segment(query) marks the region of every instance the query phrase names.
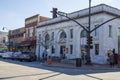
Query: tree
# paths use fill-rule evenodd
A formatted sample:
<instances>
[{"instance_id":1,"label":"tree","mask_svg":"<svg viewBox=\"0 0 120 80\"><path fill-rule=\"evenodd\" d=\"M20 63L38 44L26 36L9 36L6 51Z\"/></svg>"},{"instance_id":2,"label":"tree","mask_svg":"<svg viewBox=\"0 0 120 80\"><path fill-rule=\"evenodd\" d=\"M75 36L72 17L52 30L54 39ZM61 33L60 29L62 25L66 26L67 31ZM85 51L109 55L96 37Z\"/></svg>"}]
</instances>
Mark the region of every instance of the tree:
<instances>
[{"instance_id":1,"label":"tree","mask_svg":"<svg viewBox=\"0 0 120 80\"><path fill-rule=\"evenodd\" d=\"M39 49L38 54L38 60L40 60L40 55L42 52L40 52L40 47L43 47L44 49L43 53L44 51L45 53L46 51L47 55L51 56L48 54L48 52L50 48L53 48L51 50L55 50L54 49L53 45L54 47L54 39L50 37L50 34L48 34L47 29L46 31L40 34L39 33L38 44L39 46L38 51ZM42 56L41 55L41 57L42 57ZM50 47L50 46L51 46L51 47Z\"/></svg>"}]
</instances>

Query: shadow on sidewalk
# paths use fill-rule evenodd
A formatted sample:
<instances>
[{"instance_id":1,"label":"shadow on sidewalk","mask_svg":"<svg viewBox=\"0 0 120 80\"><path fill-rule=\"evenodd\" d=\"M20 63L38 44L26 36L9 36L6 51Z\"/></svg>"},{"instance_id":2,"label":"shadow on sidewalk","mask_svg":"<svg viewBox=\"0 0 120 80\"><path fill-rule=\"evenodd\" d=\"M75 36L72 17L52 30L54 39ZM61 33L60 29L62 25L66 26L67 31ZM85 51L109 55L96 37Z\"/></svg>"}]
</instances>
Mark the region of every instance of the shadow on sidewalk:
<instances>
[{"instance_id":1,"label":"shadow on sidewalk","mask_svg":"<svg viewBox=\"0 0 120 80\"><path fill-rule=\"evenodd\" d=\"M114 72L120 72L120 69L111 69L113 68L107 69L95 69L93 68L97 65L87 66L85 66L85 65L81 67L76 67L72 65L72 68L71 66L70 68L71 65L67 65L67 67L58 67L58 66L56 63L57 66L52 66L52 64L50 65L44 65L44 63L38 62L37 61L33 62L23 62L15 61L7 59L0 59L0 61L9 63L19 65L30 67L41 69L52 71L64 74L71 75L76 75L91 74L103 73ZM55 64L54 62L53 64Z\"/></svg>"}]
</instances>

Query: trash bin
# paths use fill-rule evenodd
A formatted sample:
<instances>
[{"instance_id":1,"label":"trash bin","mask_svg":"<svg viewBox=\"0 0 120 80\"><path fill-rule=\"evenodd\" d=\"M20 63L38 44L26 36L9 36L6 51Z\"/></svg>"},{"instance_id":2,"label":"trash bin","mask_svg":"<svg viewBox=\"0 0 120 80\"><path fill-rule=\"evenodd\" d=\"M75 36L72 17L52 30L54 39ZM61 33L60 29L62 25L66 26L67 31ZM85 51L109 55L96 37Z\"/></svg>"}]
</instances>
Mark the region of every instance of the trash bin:
<instances>
[{"instance_id":1,"label":"trash bin","mask_svg":"<svg viewBox=\"0 0 120 80\"><path fill-rule=\"evenodd\" d=\"M47 64L52 64L52 59L50 58L47 59Z\"/></svg>"},{"instance_id":2,"label":"trash bin","mask_svg":"<svg viewBox=\"0 0 120 80\"><path fill-rule=\"evenodd\" d=\"M81 58L76 58L76 67L81 67L82 65L82 63Z\"/></svg>"}]
</instances>

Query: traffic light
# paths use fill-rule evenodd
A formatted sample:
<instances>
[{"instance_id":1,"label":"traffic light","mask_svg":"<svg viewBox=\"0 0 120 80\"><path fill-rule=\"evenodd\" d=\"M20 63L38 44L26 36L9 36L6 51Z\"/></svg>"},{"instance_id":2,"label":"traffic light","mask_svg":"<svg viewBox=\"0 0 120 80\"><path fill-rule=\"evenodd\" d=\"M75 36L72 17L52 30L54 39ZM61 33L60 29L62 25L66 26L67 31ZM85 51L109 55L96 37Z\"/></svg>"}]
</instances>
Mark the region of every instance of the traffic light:
<instances>
[{"instance_id":1,"label":"traffic light","mask_svg":"<svg viewBox=\"0 0 120 80\"><path fill-rule=\"evenodd\" d=\"M90 42L91 45L93 42L93 37L91 36L87 36L87 44Z\"/></svg>"},{"instance_id":2,"label":"traffic light","mask_svg":"<svg viewBox=\"0 0 120 80\"><path fill-rule=\"evenodd\" d=\"M53 18L56 18L57 16L57 8L53 8Z\"/></svg>"},{"instance_id":3,"label":"traffic light","mask_svg":"<svg viewBox=\"0 0 120 80\"><path fill-rule=\"evenodd\" d=\"M90 44L93 44L93 38L94 37L90 36Z\"/></svg>"},{"instance_id":4,"label":"traffic light","mask_svg":"<svg viewBox=\"0 0 120 80\"><path fill-rule=\"evenodd\" d=\"M93 48L93 44L92 46L93 42L93 37L91 36L87 36L87 44L90 44L90 48ZM88 48L88 45L87 46Z\"/></svg>"}]
</instances>

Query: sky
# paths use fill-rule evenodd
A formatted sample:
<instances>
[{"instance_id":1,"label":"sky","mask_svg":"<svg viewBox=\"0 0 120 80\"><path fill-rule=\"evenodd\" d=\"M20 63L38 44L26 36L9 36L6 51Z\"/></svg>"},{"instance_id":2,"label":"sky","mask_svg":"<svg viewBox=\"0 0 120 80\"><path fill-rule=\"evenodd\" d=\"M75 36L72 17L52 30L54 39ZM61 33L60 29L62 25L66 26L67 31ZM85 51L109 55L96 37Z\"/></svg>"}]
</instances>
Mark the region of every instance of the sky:
<instances>
[{"instance_id":1,"label":"sky","mask_svg":"<svg viewBox=\"0 0 120 80\"><path fill-rule=\"evenodd\" d=\"M40 16L52 17L52 13L49 12L53 9L51 8L58 8L58 11L60 11L68 13L74 12L85 8L88 8L89 4L89 0L0 0L0 31L3 31L13 30L21 27L24 27L25 23L25 18L27 18L37 14L40 14ZM120 0L91 0L91 5L94 6L100 4L106 4L116 8L120 9ZM3 30L2 29L4 27L6 28Z\"/></svg>"}]
</instances>

